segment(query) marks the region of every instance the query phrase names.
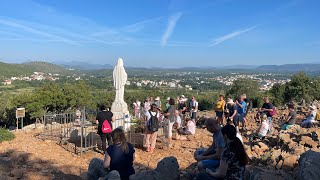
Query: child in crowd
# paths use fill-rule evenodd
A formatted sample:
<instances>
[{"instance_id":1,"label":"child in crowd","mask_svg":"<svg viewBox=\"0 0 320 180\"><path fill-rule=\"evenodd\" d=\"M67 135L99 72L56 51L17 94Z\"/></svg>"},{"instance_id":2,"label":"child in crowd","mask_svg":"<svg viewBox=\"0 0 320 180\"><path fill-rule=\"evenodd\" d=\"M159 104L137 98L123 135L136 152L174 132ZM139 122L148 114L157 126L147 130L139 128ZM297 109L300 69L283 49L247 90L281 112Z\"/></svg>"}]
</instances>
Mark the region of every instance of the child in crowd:
<instances>
[{"instance_id":1,"label":"child in crowd","mask_svg":"<svg viewBox=\"0 0 320 180\"><path fill-rule=\"evenodd\" d=\"M267 120L267 115L263 113L262 115L261 113L261 118L262 122L258 129L257 130L255 134L253 134L252 139L257 139L257 138L261 139L265 137L267 134L269 130L269 124Z\"/></svg>"}]
</instances>

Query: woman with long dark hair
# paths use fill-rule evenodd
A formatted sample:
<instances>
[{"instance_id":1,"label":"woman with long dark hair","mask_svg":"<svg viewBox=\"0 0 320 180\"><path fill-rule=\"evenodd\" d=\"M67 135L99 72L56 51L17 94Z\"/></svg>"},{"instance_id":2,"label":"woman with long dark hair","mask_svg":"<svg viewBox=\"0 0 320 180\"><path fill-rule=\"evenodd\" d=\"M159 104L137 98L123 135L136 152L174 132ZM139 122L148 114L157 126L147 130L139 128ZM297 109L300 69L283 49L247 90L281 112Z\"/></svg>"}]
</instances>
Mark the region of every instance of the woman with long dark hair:
<instances>
[{"instance_id":1,"label":"woman with long dark hair","mask_svg":"<svg viewBox=\"0 0 320 180\"><path fill-rule=\"evenodd\" d=\"M117 128L112 132L111 137L112 135L113 144L107 148L103 165L105 169L109 169L109 171L113 171L114 170L118 171L122 180L126 180L129 179L129 176L135 173L133 166L134 156L135 151L133 145L132 145L126 141L126 139L125 134L123 130L119 128Z\"/></svg>"},{"instance_id":2,"label":"woman with long dark hair","mask_svg":"<svg viewBox=\"0 0 320 180\"><path fill-rule=\"evenodd\" d=\"M226 179L233 179L231 180L240 179L244 179L245 167L245 166L249 161L249 159L246 153L242 143L239 138L236 137L237 133L235 127L231 125L226 125L221 129L224 139L227 144L221 156L220 164L218 169L216 171L212 171L212 170L207 168L205 172L200 173L197 177L197 179L217 179L221 178Z\"/></svg>"}]
</instances>

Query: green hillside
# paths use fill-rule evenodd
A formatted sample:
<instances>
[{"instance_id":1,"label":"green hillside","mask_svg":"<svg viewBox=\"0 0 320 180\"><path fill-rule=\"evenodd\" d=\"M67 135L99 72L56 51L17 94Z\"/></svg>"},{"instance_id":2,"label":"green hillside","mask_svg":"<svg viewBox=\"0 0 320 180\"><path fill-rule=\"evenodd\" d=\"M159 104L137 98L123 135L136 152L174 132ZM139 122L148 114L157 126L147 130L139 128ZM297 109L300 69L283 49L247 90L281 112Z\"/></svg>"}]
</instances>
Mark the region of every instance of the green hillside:
<instances>
[{"instance_id":1,"label":"green hillside","mask_svg":"<svg viewBox=\"0 0 320 180\"><path fill-rule=\"evenodd\" d=\"M20 64L11 64L0 62L0 77L1 79L6 78L8 78L12 76L16 76L25 75L29 76L29 75L33 74L33 72L55 73L62 74L70 74L71 72L63 67L49 63L45 62L34 61L36 62L31 62Z\"/></svg>"},{"instance_id":2,"label":"green hillside","mask_svg":"<svg viewBox=\"0 0 320 180\"><path fill-rule=\"evenodd\" d=\"M32 69L33 71L40 72L49 73L66 74L71 72L65 68L64 67L49 63L45 62L37 61L32 61L34 62L30 62L21 64L21 66L26 68L27 69Z\"/></svg>"}]
</instances>

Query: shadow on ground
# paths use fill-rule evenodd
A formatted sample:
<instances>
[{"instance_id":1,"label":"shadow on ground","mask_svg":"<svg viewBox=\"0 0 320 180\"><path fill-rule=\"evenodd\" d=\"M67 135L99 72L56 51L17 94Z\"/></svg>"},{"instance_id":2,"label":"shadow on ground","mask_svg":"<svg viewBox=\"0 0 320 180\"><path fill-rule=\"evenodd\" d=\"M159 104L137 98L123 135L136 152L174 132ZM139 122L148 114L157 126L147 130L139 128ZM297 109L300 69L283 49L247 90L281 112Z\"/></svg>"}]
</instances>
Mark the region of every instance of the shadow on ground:
<instances>
[{"instance_id":1,"label":"shadow on ground","mask_svg":"<svg viewBox=\"0 0 320 180\"><path fill-rule=\"evenodd\" d=\"M85 170L76 167L70 166L66 166L58 167L52 162L41 159L35 158L30 154L25 152L21 152L12 150L8 150L8 151L0 154L0 179L36 179L53 179L58 180L64 179L69 180L84 179L86 176ZM50 156L50 154L47 155Z\"/></svg>"}]
</instances>

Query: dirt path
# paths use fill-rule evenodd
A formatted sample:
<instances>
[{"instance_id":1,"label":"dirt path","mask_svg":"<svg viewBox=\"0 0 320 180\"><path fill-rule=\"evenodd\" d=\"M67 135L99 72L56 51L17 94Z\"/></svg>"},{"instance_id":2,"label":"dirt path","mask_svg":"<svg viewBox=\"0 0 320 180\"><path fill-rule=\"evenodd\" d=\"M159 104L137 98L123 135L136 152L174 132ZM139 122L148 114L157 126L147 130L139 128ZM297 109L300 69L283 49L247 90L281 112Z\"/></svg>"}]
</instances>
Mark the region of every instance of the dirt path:
<instances>
[{"instance_id":1,"label":"dirt path","mask_svg":"<svg viewBox=\"0 0 320 180\"><path fill-rule=\"evenodd\" d=\"M20 178L25 179L74 179L85 178L89 162L93 157L104 158L100 153L92 152L87 153L80 157L67 151L53 141L49 140L44 141L34 136L36 132L27 133L21 132L15 132L16 137L13 141L0 143L0 157L3 161L0 161L0 179L16 179ZM193 141L177 141L171 149L157 149L154 154L150 154L138 148L136 150L135 168L137 173L145 171L151 168L155 168L158 162L163 158L169 156L175 156L178 160L181 169L181 173L185 173L187 169L194 168L191 164L195 162L193 158L193 153L195 149L201 146L205 147L212 143L212 138L210 134L204 130L200 129L194 137L191 137ZM3 165L1 166L1 162L4 164L9 164L9 166Z\"/></svg>"}]
</instances>

